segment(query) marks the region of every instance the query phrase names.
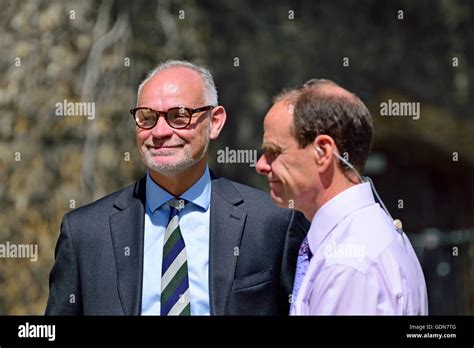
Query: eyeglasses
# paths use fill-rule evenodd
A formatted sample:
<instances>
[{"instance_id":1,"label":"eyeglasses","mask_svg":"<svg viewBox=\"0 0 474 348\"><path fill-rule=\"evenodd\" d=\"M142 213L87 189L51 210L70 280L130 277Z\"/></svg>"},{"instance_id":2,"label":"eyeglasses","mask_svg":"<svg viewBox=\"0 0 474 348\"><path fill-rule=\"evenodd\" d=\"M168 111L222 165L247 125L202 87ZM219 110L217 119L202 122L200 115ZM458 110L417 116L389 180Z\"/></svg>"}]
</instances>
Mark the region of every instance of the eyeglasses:
<instances>
[{"instance_id":1,"label":"eyeglasses","mask_svg":"<svg viewBox=\"0 0 474 348\"><path fill-rule=\"evenodd\" d=\"M164 115L166 121L169 126L175 129L182 129L188 127L191 121L193 114L200 112L207 111L214 108L214 106L205 106L197 109L193 109L182 107L177 107L171 108L166 111L159 111L145 107L140 107L129 110L135 121L136 125L140 128L145 129L150 129L154 128L160 115Z\"/></svg>"}]
</instances>

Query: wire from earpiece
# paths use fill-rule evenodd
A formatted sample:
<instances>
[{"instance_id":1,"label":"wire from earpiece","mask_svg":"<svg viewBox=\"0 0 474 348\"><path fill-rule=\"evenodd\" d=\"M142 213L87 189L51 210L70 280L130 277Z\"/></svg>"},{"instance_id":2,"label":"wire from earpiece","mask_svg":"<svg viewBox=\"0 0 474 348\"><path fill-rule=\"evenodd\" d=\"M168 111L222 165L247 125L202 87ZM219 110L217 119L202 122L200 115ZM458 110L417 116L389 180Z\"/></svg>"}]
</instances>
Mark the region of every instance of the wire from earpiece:
<instances>
[{"instance_id":1,"label":"wire from earpiece","mask_svg":"<svg viewBox=\"0 0 474 348\"><path fill-rule=\"evenodd\" d=\"M336 157L356 174L362 184L363 183L367 182L369 183L377 201L383 209L393 222L396 229L399 233L403 234L402 224L399 219L394 220L390 213L383 202L377 191L371 178L367 176L361 176L355 167L348 161L334 151L333 153ZM319 151L321 149L318 147Z\"/></svg>"}]
</instances>

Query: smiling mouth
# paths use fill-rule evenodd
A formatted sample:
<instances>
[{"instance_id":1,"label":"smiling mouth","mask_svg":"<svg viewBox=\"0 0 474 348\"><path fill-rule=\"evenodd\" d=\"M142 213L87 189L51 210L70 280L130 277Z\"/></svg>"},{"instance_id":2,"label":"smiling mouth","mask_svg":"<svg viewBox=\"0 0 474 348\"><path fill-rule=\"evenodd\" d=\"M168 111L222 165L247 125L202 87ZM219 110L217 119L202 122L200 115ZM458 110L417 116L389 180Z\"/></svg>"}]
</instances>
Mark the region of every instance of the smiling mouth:
<instances>
[{"instance_id":1,"label":"smiling mouth","mask_svg":"<svg viewBox=\"0 0 474 348\"><path fill-rule=\"evenodd\" d=\"M168 145L160 146L146 145L148 149L157 150L162 149L166 149L179 148L184 146L182 145Z\"/></svg>"},{"instance_id":2,"label":"smiling mouth","mask_svg":"<svg viewBox=\"0 0 474 348\"><path fill-rule=\"evenodd\" d=\"M146 145L147 151L153 156L167 156L174 155L176 154L178 149L183 148L184 145L177 145L169 146L171 145L160 146L156 146Z\"/></svg>"}]
</instances>

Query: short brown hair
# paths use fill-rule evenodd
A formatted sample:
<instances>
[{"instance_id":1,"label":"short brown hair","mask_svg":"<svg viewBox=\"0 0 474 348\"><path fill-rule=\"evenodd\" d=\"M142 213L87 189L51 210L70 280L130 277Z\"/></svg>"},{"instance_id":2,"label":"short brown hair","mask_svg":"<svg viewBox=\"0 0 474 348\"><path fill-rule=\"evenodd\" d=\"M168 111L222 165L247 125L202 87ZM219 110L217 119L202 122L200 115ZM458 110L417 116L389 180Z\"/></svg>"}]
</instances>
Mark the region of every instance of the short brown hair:
<instances>
[{"instance_id":1,"label":"short brown hair","mask_svg":"<svg viewBox=\"0 0 474 348\"><path fill-rule=\"evenodd\" d=\"M292 132L298 142L299 146L303 148L314 142L318 135L325 134L333 138L340 153L347 153L349 162L360 172L362 172L372 147L373 137L373 125L372 118L368 109L364 104L355 94L348 92L343 95L336 93L328 93L325 87L332 86L340 87L330 80L312 79L301 86L291 91L287 91L286 94L293 104L293 127ZM341 162L342 169L348 169ZM285 98L283 93L279 99Z\"/></svg>"}]
</instances>

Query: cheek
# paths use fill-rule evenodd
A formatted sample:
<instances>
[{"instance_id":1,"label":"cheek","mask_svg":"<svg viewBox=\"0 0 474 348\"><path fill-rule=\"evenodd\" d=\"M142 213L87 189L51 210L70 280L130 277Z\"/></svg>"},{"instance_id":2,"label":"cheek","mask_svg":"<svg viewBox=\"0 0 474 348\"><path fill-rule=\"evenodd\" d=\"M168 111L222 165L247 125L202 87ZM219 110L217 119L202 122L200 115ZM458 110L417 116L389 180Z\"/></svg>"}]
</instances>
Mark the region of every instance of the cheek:
<instances>
[{"instance_id":1,"label":"cheek","mask_svg":"<svg viewBox=\"0 0 474 348\"><path fill-rule=\"evenodd\" d=\"M288 184L289 181L291 181L291 174L289 170L289 166L286 160L280 159L277 158L276 160L272 162L271 166L273 171L284 184Z\"/></svg>"},{"instance_id":2,"label":"cheek","mask_svg":"<svg viewBox=\"0 0 474 348\"><path fill-rule=\"evenodd\" d=\"M280 161L278 170L280 179L286 186L292 187L302 180L304 180L304 174L302 171L303 169L295 159L296 158L289 157L284 161Z\"/></svg>"},{"instance_id":3,"label":"cheek","mask_svg":"<svg viewBox=\"0 0 474 348\"><path fill-rule=\"evenodd\" d=\"M175 139L181 139L179 140L185 143L185 146L191 144L193 144L196 140L196 136L195 132L193 132L185 130L180 130L182 131L176 131L173 135L172 137Z\"/></svg>"},{"instance_id":4,"label":"cheek","mask_svg":"<svg viewBox=\"0 0 474 348\"><path fill-rule=\"evenodd\" d=\"M313 181L316 170L313 163L307 158L300 158L298 162L299 165L294 167L294 174L293 172L295 182L296 182L300 189L304 191L313 187Z\"/></svg>"},{"instance_id":5,"label":"cheek","mask_svg":"<svg viewBox=\"0 0 474 348\"><path fill-rule=\"evenodd\" d=\"M136 139L138 144L141 145L142 145L147 138L151 135L151 131L142 130L138 130L137 132L136 130Z\"/></svg>"},{"instance_id":6,"label":"cheek","mask_svg":"<svg viewBox=\"0 0 474 348\"><path fill-rule=\"evenodd\" d=\"M211 129L210 124L208 121L203 121L205 122L200 123L198 127L197 126L196 131L194 134L201 139L205 139L210 133Z\"/></svg>"},{"instance_id":7,"label":"cheek","mask_svg":"<svg viewBox=\"0 0 474 348\"><path fill-rule=\"evenodd\" d=\"M205 127L199 127L195 129L187 131L185 130L176 134L188 144L192 146L194 148L200 148L205 142L208 136L209 128Z\"/></svg>"}]
</instances>

